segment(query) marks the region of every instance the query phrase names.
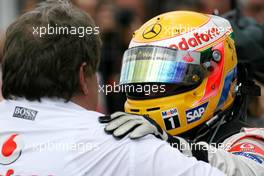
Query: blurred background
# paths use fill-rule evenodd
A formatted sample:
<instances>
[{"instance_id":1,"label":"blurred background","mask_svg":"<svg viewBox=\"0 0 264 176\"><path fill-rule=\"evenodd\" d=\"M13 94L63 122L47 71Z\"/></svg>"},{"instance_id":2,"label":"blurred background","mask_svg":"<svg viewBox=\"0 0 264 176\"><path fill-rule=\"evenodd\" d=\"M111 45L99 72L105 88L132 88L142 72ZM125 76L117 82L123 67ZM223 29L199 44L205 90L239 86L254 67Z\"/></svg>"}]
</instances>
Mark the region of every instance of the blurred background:
<instances>
[{"instance_id":1,"label":"blurred background","mask_svg":"<svg viewBox=\"0 0 264 176\"><path fill-rule=\"evenodd\" d=\"M133 32L149 19L161 13L176 10L191 10L211 14L223 15L231 21L235 31L235 36L237 44L237 51L240 62L250 65L254 71L250 74L252 79L257 80L259 85L262 86L262 94L264 94L263 84L264 82L264 32L263 28L264 20L264 0L173 0L71 0L73 4L90 14L92 16L100 30L101 37L103 42L101 63L99 71L100 83L102 85L118 83L122 60L123 53L127 48ZM37 4L44 0L0 0L0 63L1 63L3 43L5 30L12 21L22 14L33 9ZM100 103L98 106L98 110L106 114L122 110L126 99L124 94L120 93L113 93L106 95L100 94ZM254 97L250 99L248 113L250 117L249 122L256 126L264 126L264 96L260 97Z\"/></svg>"}]
</instances>

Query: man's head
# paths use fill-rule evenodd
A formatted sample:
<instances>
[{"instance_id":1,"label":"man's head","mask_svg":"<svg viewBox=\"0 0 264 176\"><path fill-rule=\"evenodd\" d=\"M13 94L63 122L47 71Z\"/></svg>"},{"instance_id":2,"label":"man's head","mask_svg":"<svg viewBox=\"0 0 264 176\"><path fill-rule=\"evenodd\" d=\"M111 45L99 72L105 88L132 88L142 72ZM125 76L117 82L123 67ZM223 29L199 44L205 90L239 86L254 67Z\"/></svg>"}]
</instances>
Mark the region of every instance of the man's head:
<instances>
[{"instance_id":1,"label":"man's head","mask_svg":"<svg viewBox=\"0 0 264 176\"><path fill-rule=\"evenodd\" d=\"M2 89L4 98L9 99L16 97L24 97L29 100L40 100L44 97L55 98L62 98L68 101L73 99L86 108L94 109L97 103L97 84L96 73L100 58L100 48L101 42L98 34L93 33L95 26L93 20L84 12L73 6L68 1L53 1L51 0L41 4L34 10L23 15L10 25L6 33L6 37L3 54L3 85ZM89 34L80 37L79 29L89 30Z\"/></svg>"}]
</instances>

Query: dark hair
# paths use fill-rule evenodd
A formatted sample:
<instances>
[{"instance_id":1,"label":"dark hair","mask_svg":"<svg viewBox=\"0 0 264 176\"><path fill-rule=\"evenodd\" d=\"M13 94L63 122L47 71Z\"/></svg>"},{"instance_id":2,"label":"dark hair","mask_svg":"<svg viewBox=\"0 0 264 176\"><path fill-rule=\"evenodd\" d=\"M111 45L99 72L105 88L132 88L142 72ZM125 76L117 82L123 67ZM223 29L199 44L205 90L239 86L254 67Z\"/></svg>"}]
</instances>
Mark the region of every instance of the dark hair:
<instances>
[{"instance_id":1,"label":"dark hair","mask_svg":"<svg viewBox=\"0 0 264 176\"><path fill-rule=\"evenodd\" d=\"M57 0L51 0L42 3L34 10L23 15L19 18L11 25L7 29L3 53L3 82L2 91L5 99L11 99L13 96L18 97L24 97L29 100L39 100L43 97L48 97L63 98L69 101L74 94L80 90L79 75L80 66L84 63L88 63L85 69L88 78L97 71L100 58L100 51L101 41L98 34L93 33L89 35L87 34L82 37L74 32L70 34L66 33L69 30L81 27L92 29L96 28L93 21L89 15L74 6L67 1ZM62 34L55 34L51 35L47 34L41 36L35 33L33 29L44 27L48 28L48 26L53 27L63 27L68 29Z\"/></svg>"}]
</instances>

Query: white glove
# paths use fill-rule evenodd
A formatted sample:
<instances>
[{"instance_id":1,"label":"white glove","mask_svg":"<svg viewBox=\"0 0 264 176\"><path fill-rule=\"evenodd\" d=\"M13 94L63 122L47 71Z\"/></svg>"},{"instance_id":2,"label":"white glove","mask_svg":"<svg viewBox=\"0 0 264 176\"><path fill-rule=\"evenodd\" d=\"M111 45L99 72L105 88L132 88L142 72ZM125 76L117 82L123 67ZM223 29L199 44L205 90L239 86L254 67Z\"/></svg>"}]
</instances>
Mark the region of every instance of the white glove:
<instances>
[{"instance_id":1,"label":"white glove","mask_svg":"<svg viewBox=\"0 0 264 176\"><path fill-rule=\"evenodd\" d=\"M149 134L152 134L161 139L168 142L171 146L180 150L184 154L188 156L194 156L198 159L208 162L207 150L200 149L199 144L195 144L185 139L180 137L172 136L164 131L155 121L150 118L143 116L125 113L123 112L116 112L109 116L105 116L99 117L99 123L107 123L105 130L106 132L111 134L115 137L120 139L129 134L130 139L135 139L143 137ZM191 148L191 144L197 147Z\"/></svg>"},{"instance_id":2,"label":"white glove","mask_svg":"<svg viewBox=\"0 0 264 176\"><path fill-rule=\"evenodd\" d=\"M153 120L147 117L145 117L138 115L130 114L122 112L116 112L109 116L104 116L99 118L100 123L108 123L105 128L106 133L112 133L114 137L121 138L122 138L128 134L131 139L135 139L140 138L149 134L152 134L156 136L161 139L171 143L178 143L179 139L172 136L167 133Z\"/></svg>"}]
</instances>

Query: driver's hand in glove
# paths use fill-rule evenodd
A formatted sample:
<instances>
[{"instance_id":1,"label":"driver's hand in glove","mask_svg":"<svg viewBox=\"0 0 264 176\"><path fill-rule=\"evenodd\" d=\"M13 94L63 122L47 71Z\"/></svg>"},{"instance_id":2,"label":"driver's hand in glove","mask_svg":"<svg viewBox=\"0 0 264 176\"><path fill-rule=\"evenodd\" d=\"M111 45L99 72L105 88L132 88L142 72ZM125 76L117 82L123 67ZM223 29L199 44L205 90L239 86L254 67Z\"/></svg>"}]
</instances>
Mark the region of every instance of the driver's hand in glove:
<instances>
[{"instance_id":1,"label":"driver's hand in glove","mask_svg":"<svg viewBox=\"0 0 264 176\"><path fill-rule=\"evenodd\" d=\"M188 156L193 156L200 160L208 162L208 154L207 150L202 147L198 147L204 145L197 143L193 143L184 139L180 137L172 136L164 131L155 121L147 117L138 115L130 114L122 112L117 112L109 116L105 116L99 117L99 122L103 123L107 123L105 130L107 133L111 133L114 137L118 138L122 138L128 134L131 139L135 139L143 137L149 134L152 134L163 140L167 141L171 146L180 150L184 154ZM191 145L196 146L196 147L191 148Z\"/></svg>"},{"instance_id":2,"label":"driver's hand in glove","mask_svg":"<svg viewBox=\"0 0 264 176\"><path fill-rule=\"evenodd\" d=\"M102 123L107 123L105 130L108 133L112 133L114 137L119 138L121 138L129 134L130 139L135 139L140 138L149 134L152 134L163 140L175 145L181 144L180 143L181 138L175 137L172 136L167 133L153 120L147 117L142 117L144 116L130 114L122 112L116 112L109 116L107 116L99 117L99 121Z\"/></svg>"}]
</instances>

